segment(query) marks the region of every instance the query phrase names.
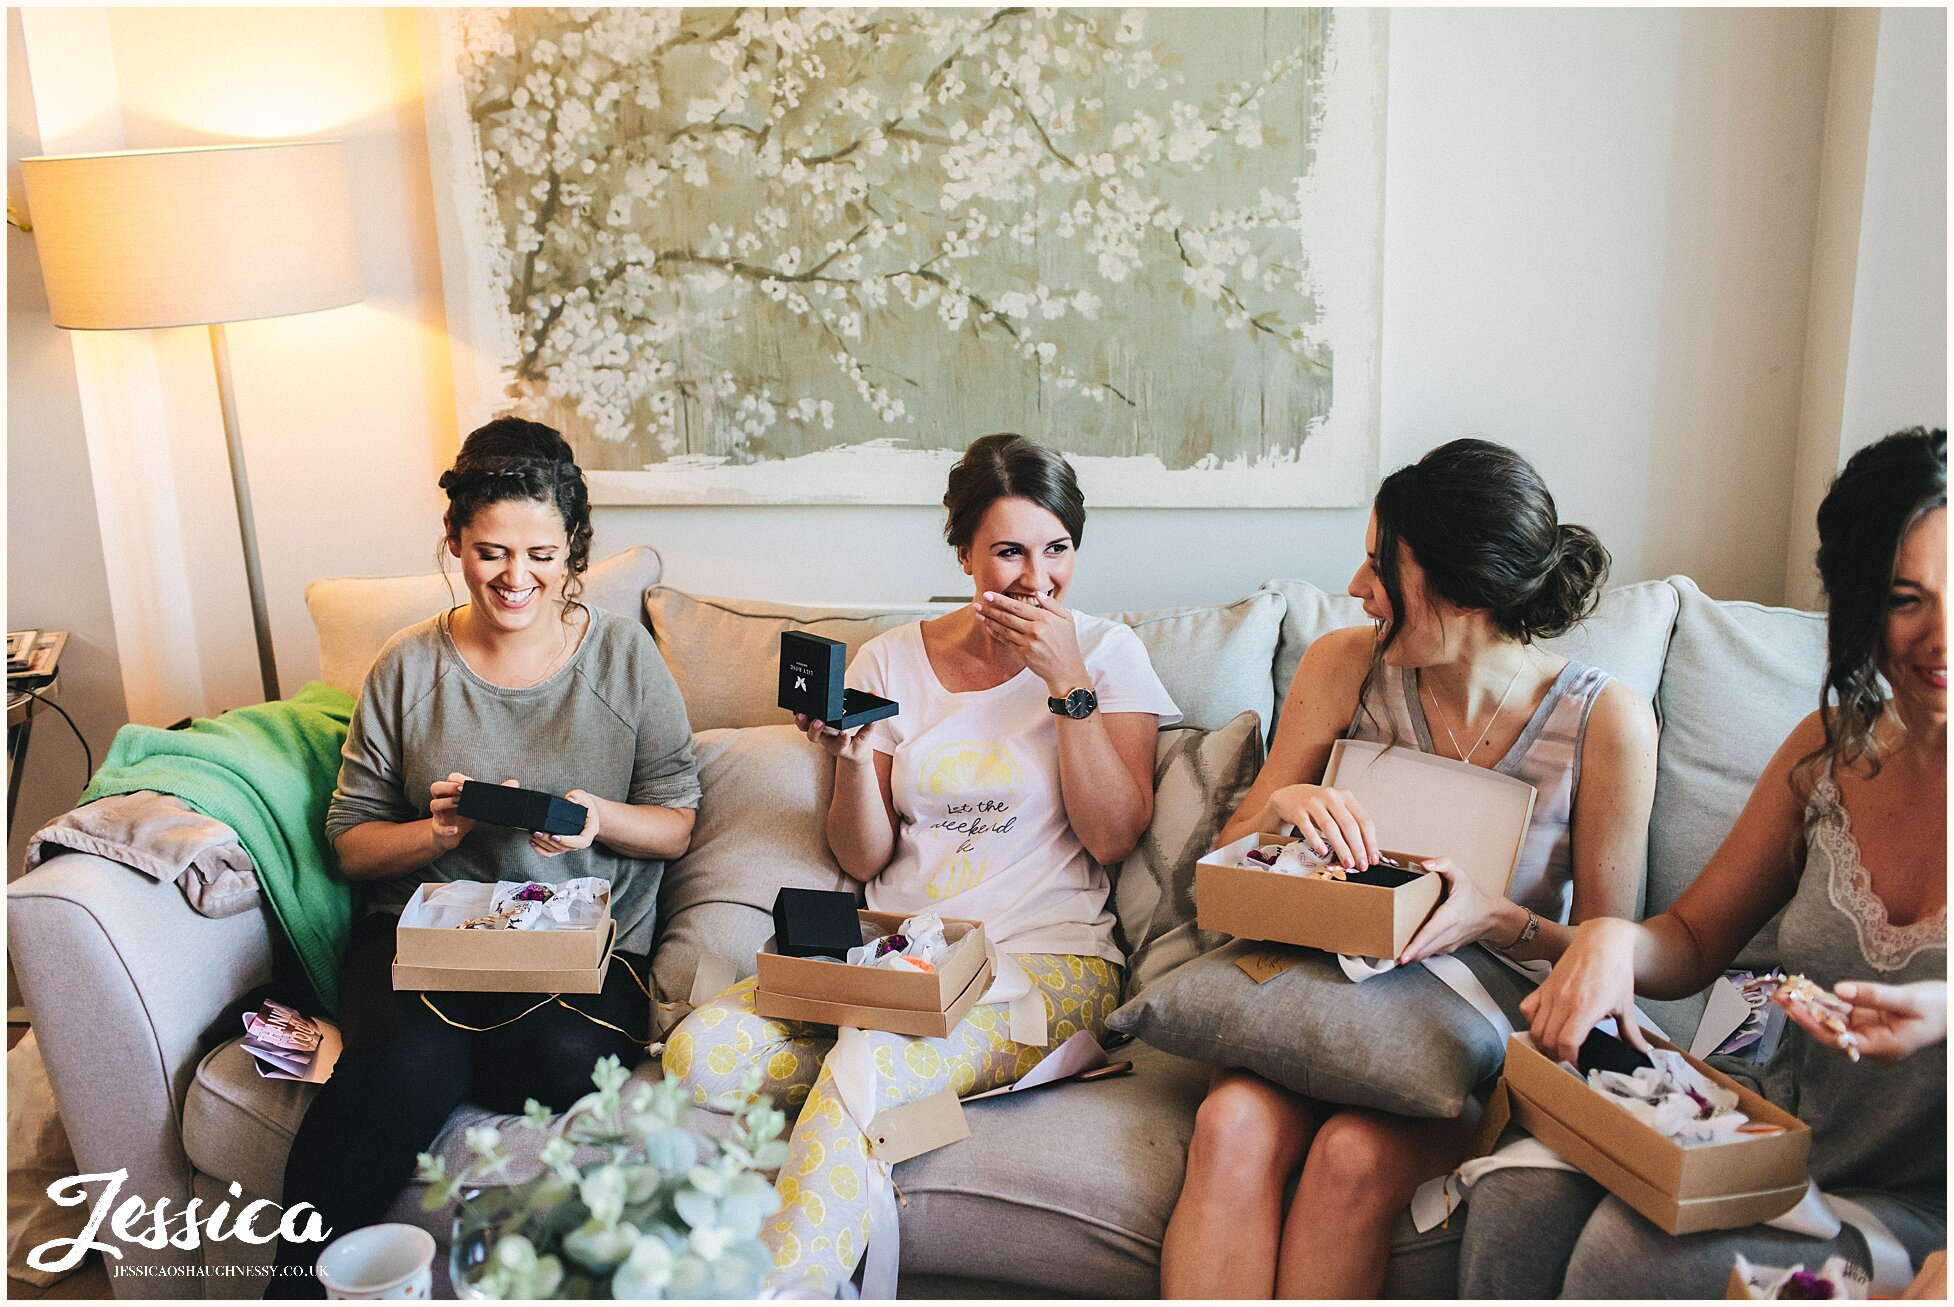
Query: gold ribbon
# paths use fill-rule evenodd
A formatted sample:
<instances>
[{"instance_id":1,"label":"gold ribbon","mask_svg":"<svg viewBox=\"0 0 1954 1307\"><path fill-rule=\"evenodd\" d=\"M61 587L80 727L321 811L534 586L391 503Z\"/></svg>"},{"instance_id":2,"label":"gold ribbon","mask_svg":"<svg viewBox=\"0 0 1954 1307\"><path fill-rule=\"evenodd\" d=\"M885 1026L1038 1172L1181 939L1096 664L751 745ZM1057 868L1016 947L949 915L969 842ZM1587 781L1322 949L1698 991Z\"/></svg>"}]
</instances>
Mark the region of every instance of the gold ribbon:
<instances>
[{"instance_id":1,"label":"gold ribbon","mask_svg":"<svg viewBox=\"0 0 1954 1307\"><path fill-rule=\"evenodd\" d=\"M655 1041L633 1037L624 1029L564 1002L561 993L550 994L517 1015L489 1026L474 1026L456 1021L444 1014L425 991L420 994L422 1003L443 1022L451 1027L472 1033L487 1033L513 1024L553 1002L558 1006L574 1013L595 1024L619 1033L632 1043L646 1047L650 1051L656 1051L658 1046ZM650 999L652 991L623 957L613 954L610 960L613 964L622 966L637 986Z\"/></svg>"}]
</instances>

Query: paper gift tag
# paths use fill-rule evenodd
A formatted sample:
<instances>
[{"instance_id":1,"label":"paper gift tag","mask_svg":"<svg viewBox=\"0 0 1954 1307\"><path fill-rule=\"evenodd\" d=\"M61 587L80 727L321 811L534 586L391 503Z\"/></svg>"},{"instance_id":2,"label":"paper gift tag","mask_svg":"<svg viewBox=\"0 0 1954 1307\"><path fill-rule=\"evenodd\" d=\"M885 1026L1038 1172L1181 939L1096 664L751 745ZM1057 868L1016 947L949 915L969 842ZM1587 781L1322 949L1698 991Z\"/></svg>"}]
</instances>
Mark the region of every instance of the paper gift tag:
<instances>
[{"instance_id":1,"label":"paper gift tag","mask_svg":"<svg viewBox=\"0 0 1954 1307\"><path fill-rule=\"evenodd\" d=\"M877 1113L867 1129L873 1154L879 1160L891 1165L969 1137L970 1131L961 1105L953 1092L945 1091L909 1104L885 1109Z\"/></svg>"},{"instance_id":2,"label":"paper gift tag","mask_svg":"<svg viewBox=\"0 0 1954 1307\"><path fill-rule=\"evenodd\" d=\"M1267 945L1250 951L1236 959L1236 965L1241 969L1258 985L1264 983L1298 964L1304 956L1304 950L1276 945Z\"/></svg>"}]
</instances>

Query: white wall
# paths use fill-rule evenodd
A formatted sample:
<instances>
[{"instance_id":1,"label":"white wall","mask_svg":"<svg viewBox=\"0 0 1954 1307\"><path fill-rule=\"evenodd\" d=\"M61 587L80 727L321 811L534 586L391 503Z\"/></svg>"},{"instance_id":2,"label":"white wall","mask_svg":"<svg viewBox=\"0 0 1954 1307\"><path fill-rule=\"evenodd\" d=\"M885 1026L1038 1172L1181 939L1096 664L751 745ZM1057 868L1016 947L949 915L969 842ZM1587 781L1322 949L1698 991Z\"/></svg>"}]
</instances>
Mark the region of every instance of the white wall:
<instances>
[{"instance_id":1,"label":"white wall","mask_svg":"<svg viewBox=\"0 0 1954 1307\"><path fill-rule=\"evenodd\" d=\"M1567 518L1594 526L1615 553L1617 582L1686 571L1717 595L1775 601L1784 589L1833 21L1826 10L1403 10L1391 14L1381 464L1388 469L1455 435L1482 434L1513 444L1540 465ZM361 308L236 329L234 347L282 671L290 689L317 667L299 591L314 574L424 570L438 523L433 474L455 447L424 141L417 102L420 34L409 10L106 10L120 110L131 146L250 136L351 136L370 297ZM940 513L926 508L606 508L598 513L598 550L655 543L675 584L703 592L868 601L953 592L962 578L939 543ZM1240 510L1103 510L1091 516L1077 598L1083 607L1137 607L1226 599L1278 574L1340 588L1361 551L1363 512L1244 507ZM207 370L189 349L155 348L167 398L154 404L183 487L188 572L212 596L191 609L203 683L178 682L171 716L250 698L249 628L230 520ZM1911 128L1891 142L1900 175L1945 164Z\"/></svg>"},{"instance_id":2,"label":"white wall","mask_svg":"<svg viewBox=\"0 0 1954 1307\"><path fill-rule=\"evenodd\" d=\"M69 631L56 699L72 715L99 762L127 714L103 546L96 520L93 481L72 354L63 335L52 326L31 236L10 227L6 232L9 327L7 335L8 402L7 627ZM35 720L9 840L7 879L20 871L27 838L40 825L73 805L86 779L86 754L56 713L44 710ZM19 195L18 159L41 151L16 10L8 13L9 195Z\"/></svg>"}]
</instances>

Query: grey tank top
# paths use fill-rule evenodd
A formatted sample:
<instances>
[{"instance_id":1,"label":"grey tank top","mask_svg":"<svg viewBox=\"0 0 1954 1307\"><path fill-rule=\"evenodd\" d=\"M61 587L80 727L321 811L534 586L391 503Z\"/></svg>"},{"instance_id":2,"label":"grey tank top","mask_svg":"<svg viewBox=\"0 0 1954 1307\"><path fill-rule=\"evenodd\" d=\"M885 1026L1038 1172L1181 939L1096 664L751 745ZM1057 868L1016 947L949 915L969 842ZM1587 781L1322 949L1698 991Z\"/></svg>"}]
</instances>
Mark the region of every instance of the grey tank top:
<instances>
[{"instance_id":1,"label":"grey tank top","mask_svg":"<svg viewBox=\"0 0 1954 1307\"><path fill-rule=\"evenodd\" d=\"M1571 909L1573 875L1571 829L1574 796L1579 787L1581 751L1588 717L1597 696L1611 678L1598 668L1569 659L1509 751L1491 769L1533 785L1538 794L1509 891L1511 900L1549 919L1565 924ZM1423 707L1417 672L1384 665L1374 677L1345 734L1346 738L1411 746L1428 753L1437 753Z\"/></svg>"},{"instance_id":2,"label":"grey tank top","mask_svg":"<svg viewBox=\"0 0 1954 1307\"><path fill-rule=\"evenodd\" d=\"M1881 1213L1916 1256L1944 1241L1946 1169L1946 1045L1932 1047L1891 1066L1852 1061L1819 1045L1796 1026L1788 1026L1778 1049L1761 1073L1761 1091L1811 1126L1811 1177L1825 1190L1868 1190L1887 1195L1922 1219L1917 1227L1887 1207ZM1875 894L1834 779L1829 775L1816 782L1805 812L1806 865L1778 933L1780 966L1828 988L1847 979L1897 984L1946 979L1946 909L1906 927L1889 924L1884 903ZM1718 1059L1719 1068L1738 1073L1740 1066Z\"/></svg>"}]
</instances>

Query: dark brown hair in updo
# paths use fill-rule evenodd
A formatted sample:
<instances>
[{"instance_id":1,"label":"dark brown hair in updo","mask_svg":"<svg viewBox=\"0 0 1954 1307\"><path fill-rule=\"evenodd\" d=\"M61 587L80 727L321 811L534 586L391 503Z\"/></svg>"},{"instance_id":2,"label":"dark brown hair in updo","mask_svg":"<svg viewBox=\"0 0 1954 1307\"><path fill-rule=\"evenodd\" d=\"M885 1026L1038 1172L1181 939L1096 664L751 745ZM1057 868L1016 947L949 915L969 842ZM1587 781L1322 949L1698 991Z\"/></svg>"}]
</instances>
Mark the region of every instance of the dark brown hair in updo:
<instances>
[{"instance_id":1,"label":"dark brown hair in updo","mask_svg":"<svg viewBox=\"0 0 1954 1307\"><path fill-rule=\"evenodd\" d=\"M1434 592L1463 608L1487 610L1500 631L1525 643L1566 633L1591 611L1609 569L1610 555L1591 530L1559 522L1554 500L1532 465L1514 450L1490 441L1463 438L1443 445L1384 479L1373 504L1377 522L1374 568L1390 602L1393 621L1382 645L1389 647L1402 627L1404 599L1398 572L1398 542L1409 545Z\"/></svg>"},{"instance_id":2,"label":"dark brown hair in updo","mask_svg":"<svg viewBox=\"0 0 1954 1307\"><path fill-rule=\"evenodd\" d=\"M969 445L951 471L943 501L947 514L945 540L961 554L971 546L977 527L989 506L1001 498L1022 497L1052 513L1068 531L1076 549L1082 542L1086 511L1073 469L1064 457L1039 443L1014 433L999 433L980 438Z\"/></svg>"},{"instance_id":3,"label":"dark brown hair in updo","mask_svg":"<svg viewBox=\"0 0 1954 1307\"><path fill-rule=\"evenodd\" d=\"M504 416L477 429L466 438L453 466L441 475L438 485L448 496L445 543L458 543L461 532L482 509L511 499L549 505L560 514L568 541L565 615L569 605L580 602L583 574L588 566L593 532L586 483L569 445L556 430L542 423Z\"/></svg>"},{"instance_id":4,"label":"dark brown hair in updo","mask_svg":"<svg viewBox=\"0 0 1954 1307\"><path fill-rule=\"evenodd\" d=\"M1856 452L1834 479L1816 514L1820 543L1816 561L1827 598L1828 658L1819 704L1825 744L1802 761L1793 774L1793 790L1803 794L1822 768L1865 762L1868 772L1876 776L1881 762L1874 729L1886 706L1879 670L1885 620L1902 542L1923 517L1946 504L1946 432L1915 427L1888 436Z\"/></svg>"}]
</instances>

